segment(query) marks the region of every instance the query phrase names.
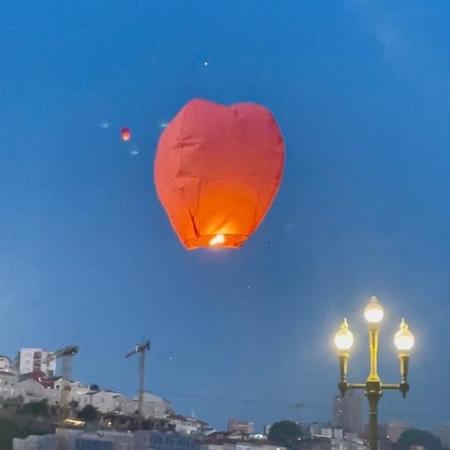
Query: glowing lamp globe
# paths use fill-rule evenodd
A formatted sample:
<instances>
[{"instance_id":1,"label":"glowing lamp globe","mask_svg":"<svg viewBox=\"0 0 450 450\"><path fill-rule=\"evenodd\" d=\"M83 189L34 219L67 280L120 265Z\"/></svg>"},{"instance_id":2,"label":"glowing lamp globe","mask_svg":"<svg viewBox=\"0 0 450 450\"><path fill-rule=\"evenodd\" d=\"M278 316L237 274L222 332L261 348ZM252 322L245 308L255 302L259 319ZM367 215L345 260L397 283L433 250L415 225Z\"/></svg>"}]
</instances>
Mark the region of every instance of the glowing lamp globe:
<instances>
[{"instance_id":1,"label":"glowing lamp globe","mask_svg":"<svg viewBox=\"0 0 450 450\"><path fill-rule=\"evenodd\" d=\"M347 351L351 349L354 340L352 332L349 329L347 319L344 319L339 329L336 333L334 338L334 342L336 346L339 351Z\"/></svg>"},{"instance_id":2,"label":"glowing lamp globe","mask_svg":"<svg viewBox=\"0 0 450 450\"><path fill-rule=\"evenodd\" d=\"M364 311L364 316L366 320L369 324L375 325L380 323L384 315L384 311L382 305L378 301L377 297L372 296L369 301L369 302Z\"/></svg>"},{"instance_id":3,"label":"glowing lamp globe","mask_svg":"<svg viewBox=\"0 0 450 450\"><path fill-rule=\"evenodd\" d=\"M250 103L240 103L228 106L197 99L189 102L179 111L162 133L159 141L154 164L154 178L158 197L178 238L187 249L204 248L239 248L258 228L271 206L280 186L284 165L284 142L278 126L271 112L261 105Z\"/></svg>"},{"instance_id":4,"label":"glowing lamp globe","mask_svg":"<svg viewBox=\"0 0 450 450\"><path fill-rule=\"evenodd\" d=\"M414 345L414 336L410 330L405 320L403 318L399 328L399 331L395 334L394 341L395 345L399 352L409 352Z\"/></svg>"}]
</instances>

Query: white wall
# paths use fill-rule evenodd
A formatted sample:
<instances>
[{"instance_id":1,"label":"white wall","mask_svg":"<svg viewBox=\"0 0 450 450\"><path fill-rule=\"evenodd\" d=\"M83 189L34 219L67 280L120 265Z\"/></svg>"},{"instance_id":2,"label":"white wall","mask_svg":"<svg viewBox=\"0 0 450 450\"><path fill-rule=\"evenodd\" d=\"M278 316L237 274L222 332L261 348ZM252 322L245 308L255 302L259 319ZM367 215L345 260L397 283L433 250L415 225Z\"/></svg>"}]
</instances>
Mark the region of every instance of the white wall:
<instances>
[{"instance_id":1,"label":"white wall","mask_svg":"<svg viewBox=\"0 0 450 450\"><path fill-rule=\"evenodd\" d=\"M93 406L103 413L111 412L115 410L116 405L115 398L118 394L113 392L105 391L100 391L92 395L92 406Z\"/></svg>"},{"instance_id":2,"label":"white wall","mask_svg":"<svg viewBox=\"0 0 450 450\"><path fill-rule=\"evenodd\" d=\"M169 407L170 407L170 403L166 400L160 397L150 393L145 392L143 398L143 410L142 412L145 417L149 417L162 418L167 416Z\"/></svg>"},{"instance_id":3,"label":"white wall","mask_svg":"<svg viewBox=\"0 0 450 450\"><path fill-rule=\"evenodd\" d=\"M131 415L135 413L137 409L137 406L136 402L127 397L123 395L119 395L114 399L115 403L115 409L123 414L127 415Z\"/></svg>"},{"instance_id":4,"label":"white wall","mask_svg":"<svg viewBox=\"0 0 450 450\"><path fill-rule=\"evenodd\" d=\"M47 397L45 395L45 390L43 386L38 382L32 379L28 379L17 383L14 387L14 394L12 397L22 396L25 403L39 401Z\"/></svg>"}]
</instances>

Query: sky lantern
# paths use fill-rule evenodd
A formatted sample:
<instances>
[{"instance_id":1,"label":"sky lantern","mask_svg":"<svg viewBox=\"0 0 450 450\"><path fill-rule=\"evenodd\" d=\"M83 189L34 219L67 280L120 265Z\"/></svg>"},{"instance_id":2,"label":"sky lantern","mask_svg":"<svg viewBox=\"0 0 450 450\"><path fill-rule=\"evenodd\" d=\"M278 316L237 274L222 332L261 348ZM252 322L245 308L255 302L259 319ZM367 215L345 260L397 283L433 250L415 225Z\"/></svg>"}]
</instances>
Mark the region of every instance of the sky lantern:
<instances>
[{"instance_id":1,"label":"sky lantern","mask_svg":"<svg viewBox=\"0 0 450 450\"><path fill-rule=\"evenodd\" d=\"M129 128L125 127L121 129L121 137L123 141L129 141L131 138L131 130Z\"/></svg>"},{"instance_id":2,"label":"sky lantern","mask_svg":"<svg viewBox=\"0 0 450 450\"><path fill-rule=\"evenodd\" d=\"M154 166L154 177L158 196L179 239L188 250L201 247L218 248L239 248L255 232L270 208L280 186L284 164L284 142L279 128L270 111L261 105L250 103L242 103L226 106L204 100L192 100L182 108L164 130L159 141Z\"/></svg>"}]
</instances>

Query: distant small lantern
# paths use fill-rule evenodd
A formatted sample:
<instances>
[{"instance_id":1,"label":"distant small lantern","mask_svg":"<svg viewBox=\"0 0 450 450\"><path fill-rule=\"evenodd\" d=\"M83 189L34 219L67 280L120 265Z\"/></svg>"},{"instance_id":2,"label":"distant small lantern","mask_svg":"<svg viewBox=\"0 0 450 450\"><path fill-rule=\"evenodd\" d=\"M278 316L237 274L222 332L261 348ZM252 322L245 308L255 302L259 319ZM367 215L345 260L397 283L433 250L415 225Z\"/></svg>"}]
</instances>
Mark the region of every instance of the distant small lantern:
<instances>
[{"instance_id":1,"label":"distant small lantern","mask_svg":"<svg viewBox=\"0 0 450 450\"><path fill-rule=\"evenodd\" d=\"M260 105L249 103L242 103L226 106L204 100L192 100L182 108L163 132L159 141L154 167L154 177L158 196L179 239L188 250L202 247L225 248L239 248L255 232L267 213L279 189L284 167L284 142L278 126L270 111Z\"/></svg>"},{"instance_id":2,"label":"distant small lantern","mask_svg":"<svg viewBox=\"0 0 450 450\"><path fill-rule=\"evenodd\" d=\"M121 129L121 137L123 141L129 141L131 138L131 130L129 128L125 127Z\"/></svg>"}]
</instances>

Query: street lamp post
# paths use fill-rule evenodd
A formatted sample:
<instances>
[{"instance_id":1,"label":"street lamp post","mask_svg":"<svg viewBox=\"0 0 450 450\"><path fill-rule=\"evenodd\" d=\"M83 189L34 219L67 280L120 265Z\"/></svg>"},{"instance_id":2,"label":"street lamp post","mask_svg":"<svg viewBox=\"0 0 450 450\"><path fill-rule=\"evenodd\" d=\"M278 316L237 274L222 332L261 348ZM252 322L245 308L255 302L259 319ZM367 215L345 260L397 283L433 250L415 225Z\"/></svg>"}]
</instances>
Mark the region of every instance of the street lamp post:
<instances>
[{"instance_id":1,"label":"street lamp post","mask_svg":"<svg viewBox=\"0 0 450 450\"><path fill-rule=\"evenodd\" d=\"M408 374L409 353L414 344L414 337L403 318L399 329L395 335L394 342L397 349L400 362L400 384L386 384L382 382L378 373L378 351L380 324L384 315L383 308L374 295L370 300L364 311L365 318L368 323L369 338L370 370L365 383L349 383L347 378L349 357L354 338L346 318L335 335L335 344L339 352L340 370L340 380L338 387L343 397L348 389L360 389L364 390L369 402L369 419L368 434L369 450L378 450L377 430L378 426L378 403L384 390L399 390L405 398L409 389Z\"/></svg>"}]
</instances>

